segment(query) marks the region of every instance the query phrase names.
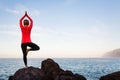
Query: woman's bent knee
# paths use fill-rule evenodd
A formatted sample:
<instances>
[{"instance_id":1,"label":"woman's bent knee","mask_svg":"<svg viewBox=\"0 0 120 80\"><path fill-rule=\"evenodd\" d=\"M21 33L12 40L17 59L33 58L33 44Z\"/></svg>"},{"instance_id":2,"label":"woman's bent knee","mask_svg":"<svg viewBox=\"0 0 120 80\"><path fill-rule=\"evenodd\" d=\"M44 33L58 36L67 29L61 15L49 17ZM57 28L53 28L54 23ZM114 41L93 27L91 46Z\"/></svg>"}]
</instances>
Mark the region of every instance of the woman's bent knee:
<instances>
[{"instance_id":1,"label":"woman's bent knee","mask_svg":"<svg viewBox=\"0 0 120 80\"><path fill-rule=\"evenodd\" d=\"M37 50L40 50L40 47L38 45Z\"/></svg>"}]
</instances>

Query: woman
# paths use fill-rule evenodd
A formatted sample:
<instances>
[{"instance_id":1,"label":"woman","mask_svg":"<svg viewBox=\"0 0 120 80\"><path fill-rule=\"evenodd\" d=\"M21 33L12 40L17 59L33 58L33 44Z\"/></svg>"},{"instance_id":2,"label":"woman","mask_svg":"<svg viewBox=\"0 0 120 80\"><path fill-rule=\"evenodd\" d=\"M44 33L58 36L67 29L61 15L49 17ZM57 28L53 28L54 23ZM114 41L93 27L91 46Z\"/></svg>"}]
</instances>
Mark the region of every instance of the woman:
<instances>
[{"instance_id":1,"label":"woman","mask_svg":"<svg viewBox=\"0 0 120 80\"><path fill-rule=\"evenodd\" d=\"M22 48L22 52L23 52L23 60L26 68L29 67L27 66L27 55L29 51L35 51L35 50L39 50L40 49L39 46L34 43L31 41L31 37L30 36L31 35L31 30L33 26L33 22L32 19L28 16L27 12L25 12L25 15L20 19L20 28L21 28L21 32L22 32L22 41L21 41L21 48ZM24 19L26 16L28 19ZM27 48L27 47L30 47L30 48ZM30 19L28 20L28 19ZM30 22L29 22L30 21Z\"/></svg>"}]
</instances>

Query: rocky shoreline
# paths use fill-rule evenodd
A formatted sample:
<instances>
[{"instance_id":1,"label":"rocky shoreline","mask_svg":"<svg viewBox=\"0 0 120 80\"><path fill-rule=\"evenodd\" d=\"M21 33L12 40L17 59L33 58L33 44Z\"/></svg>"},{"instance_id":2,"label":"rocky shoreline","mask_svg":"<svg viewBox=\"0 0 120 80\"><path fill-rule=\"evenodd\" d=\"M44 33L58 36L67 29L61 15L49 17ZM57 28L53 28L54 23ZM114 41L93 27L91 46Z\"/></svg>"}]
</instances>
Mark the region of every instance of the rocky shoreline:
<instances>
[{"instance_id":1,"label":"rocky shoreline","mask_svg":"<svg viewBox=\"0 0 120 80\"><path fill-rule=\"evenodd\" d=\"M26 68L22 68L18 70L14 73L14 75L9 77L9 80L87 80L83 75L77 74L73 74L73 72L69 70L65 70L61 69L59 65L53 60L49 58L50 59L47 59L43 61L42 61L41 65L41 69L39 68L31 67L33 66ZM105 75L99 78L101 79L98 80L120 80L120 71L112 73L111 74Z\"/></svg>"},{"instance_id":2,"label":"rocky shoreline","mask_svg":"<svg viewBox=\"0 0 120 80\"><path fill-rule=\"evenodd\" d=\"M39 68L32 67L24 68L17 70L14 75L9 77L9 80L85 80L87 79L83 76L79 74L72 74L74 73L69 70L65 70L61 69L59 65L54 61L51 59L47 59L43 61L42 60L41 69Z\"/></svg>"}]
</instances>

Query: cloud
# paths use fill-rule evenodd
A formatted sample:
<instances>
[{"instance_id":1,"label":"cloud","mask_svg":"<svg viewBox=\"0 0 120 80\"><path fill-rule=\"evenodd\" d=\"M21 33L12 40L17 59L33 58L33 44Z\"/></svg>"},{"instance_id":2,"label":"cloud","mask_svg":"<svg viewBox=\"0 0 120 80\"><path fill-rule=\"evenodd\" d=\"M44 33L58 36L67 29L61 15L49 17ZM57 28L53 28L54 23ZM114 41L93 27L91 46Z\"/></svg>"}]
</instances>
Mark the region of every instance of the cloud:
<instances>
[{"instance_id":1,"label":"cloud","mask_svg":"<svg viewBox=\"0 0 120 80\"><path fill-rule=\"evenodd\" d=\"M6 8L5 11L13 14L18 14L16 15L20 14L18 15L24 15L22 14L26 11L31 15L35 16L39 16L40 15L40 11L36 9L32 8L29 8L23 5L20 5L16 6L16 7L12 9L10 8Z\"/></svg>"},{"instance_id":2,"label":"cloud","mask_svg":"<svg viewBox=\"0 0 120 80\"><path fill-rule=\"evenodd\" d=\"M20 33L16 31L0 31L0 34L5 34L15 36L20 36Z\"/></svg>"},{"instance_id":3,"label":"cloud","mask_svg":"<svg viewBox=\"0 0 120 80\"><path fill-rule=\"evenodd\" d=\"M87 30L87 32L91 34L92 32L92 34L101 35L106 35L107 34L106 25L103 23L99 21L96 21L92 26L91 24Z\"/></svg>"},{"instance_id":4,"label":"cloud","mask_svg":"<svg viewBox=\"0 0 120 80\"><path fill-rule=\"evenodd\" d=\"M28 8L22 5L18 5L20 6L17 6L14 8L13 9L7 8L4 10L10 13L17 14L23 14L25 10L26 12L28 9Z\"/></svg>"},{"instance_id":5,"label":"cloud","mask_svg":"<svg viewBox=\"0 0 120 80\"><path fill-rule=\"evenodd\" d=\"M14 10L6 8L5 11L9 12L10 13L19 14L20 12L20 11L13 9Z\"/></svg>"},{"instance_id":6,"label":"cloud","mask_svg":"<svg viewBox=\"0 0 120 80\"><path fill-rule=\"evenodd\" d=\"M39 27L37 26L35 27L34 27L33 31L33 35L36 36L48 36L46 37L50 36L55 37L55 36L59 36L72 37L78 35L76 34L71 32L59 30L54 28L49 27L51 26L47 27L41 27L43 26Z\"/></svg>"},{"instance_id":7,"label":"cloud","mask_svg":"<svg viewBox=\"0 0 120 80\"><path fill-rule=\"evenodd\" d=\"M19 36L20 35L19 31L19 27L16 25L10 25L4 24L6 25L0 25L0 34L5 35L15 36ZM9 26L9 27L8 28L8 26Z\"/></svg>"}]
</instances>

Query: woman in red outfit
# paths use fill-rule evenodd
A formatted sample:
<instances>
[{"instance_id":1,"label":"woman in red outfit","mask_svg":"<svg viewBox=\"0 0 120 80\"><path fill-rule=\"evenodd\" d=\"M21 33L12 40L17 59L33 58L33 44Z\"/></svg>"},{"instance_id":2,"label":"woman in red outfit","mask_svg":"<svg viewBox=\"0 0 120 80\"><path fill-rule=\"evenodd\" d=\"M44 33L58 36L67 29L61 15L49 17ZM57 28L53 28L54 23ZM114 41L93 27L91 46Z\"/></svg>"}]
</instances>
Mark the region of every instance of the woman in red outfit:
<instances>
[{"instance_id":1,"label":"woman in red outfit","mask_svg":"<svg viewBox=\"0 0 120 80\"><path fill-rule=\"evenodd\" d=\"M40 49L39 46L34 43L31 41L31 37L30 38L31 30L33 26L33 22L32 19L28 16L27 12L25 12L25 15L20 19L20 28L21 28L21 32L22 32L22 41L21 41L21 48L22 48L22 52L23 52L23 60L26 68L29 67L27 66L27 55L29 51L35 51L35 50L39 50ZM24 19L26 16L28 19ZM30 48L27 48L27 47L30 47ZM28 19L30 19L28 20ZM30 21L30 22L29 22Z\"/></svg>"}]
</instances>

